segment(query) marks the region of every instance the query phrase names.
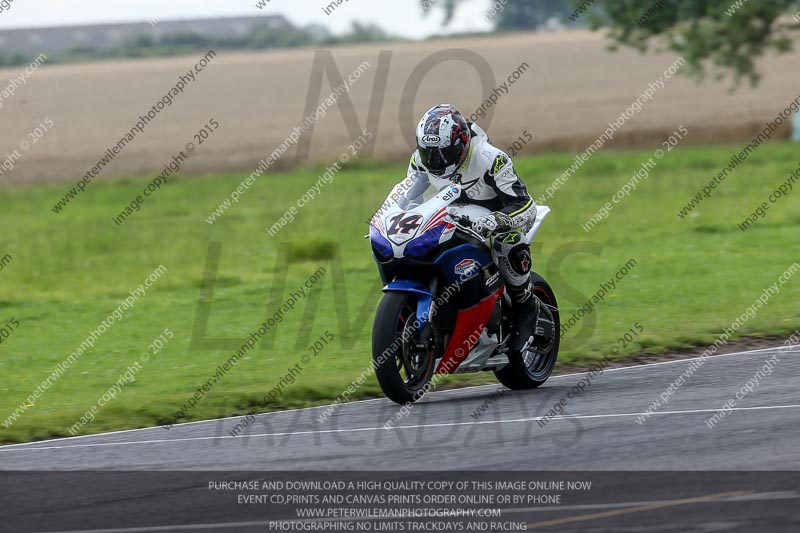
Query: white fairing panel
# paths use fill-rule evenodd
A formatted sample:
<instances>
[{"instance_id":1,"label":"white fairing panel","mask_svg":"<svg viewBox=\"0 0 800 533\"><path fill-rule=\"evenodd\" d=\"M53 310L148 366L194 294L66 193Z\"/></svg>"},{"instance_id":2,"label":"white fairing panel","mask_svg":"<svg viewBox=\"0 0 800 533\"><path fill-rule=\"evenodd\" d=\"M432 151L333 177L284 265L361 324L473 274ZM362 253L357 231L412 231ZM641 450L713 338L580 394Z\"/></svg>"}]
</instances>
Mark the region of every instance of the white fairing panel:
<instances>
[{"instance_id":1,"label":"white fairing panel","mask_svg":"<svg viewBox=\"0 0 800 533\"><path fill-rule=\"evenodd\" d=\"M527 240L529 243L532 242L536 234L539 230L543 221L549 214L551 210L548 206L541 205L537 206L536 213L536 218L533 225L526 235Z\"/></svg>"},{"instance_id":2,"label":"white fairing panel","mask_svg":"<svg viewBox=\"0 0 800 533\"><path fill-rule=\"evenodd\" d=\"M446 208L460 196L462 188L455 184L444 189L427 201L409 210L403 210L396 204L382 215L379 230L389 241L392 246L395 257L403 257L406 244L414 238L436 226L444 224L447 213ZM408 227L393 231L388 230L401 221L409 221ZM440 242L450 238L455 228L451 228L440 237Z\"/></svg>"}]
</instances>

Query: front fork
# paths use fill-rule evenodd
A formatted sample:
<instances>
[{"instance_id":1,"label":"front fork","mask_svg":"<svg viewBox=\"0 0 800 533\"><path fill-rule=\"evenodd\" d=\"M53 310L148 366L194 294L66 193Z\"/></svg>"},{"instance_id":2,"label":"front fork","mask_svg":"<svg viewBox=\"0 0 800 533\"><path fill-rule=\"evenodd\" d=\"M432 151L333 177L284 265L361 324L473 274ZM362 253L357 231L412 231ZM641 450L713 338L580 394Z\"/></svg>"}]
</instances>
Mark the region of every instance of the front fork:
<instances>
[{"instance_id":1,"label":"front fork","mask_svg":"<svg viewBox=\"0 0 800 533\"><path fill-rule=\"evenodd\" d=\"M418 349L426 349L432 334L431 318L435 312L435 307L436 303L434 299L438 285L438 281L434 278L427 286L419 282L408 280L395 280L386 285L383 289L384 292L400 292L409 293L413 295L416 301L415 322L415 328L417 331L415 346Z\"/></svg>"}]
</instances>

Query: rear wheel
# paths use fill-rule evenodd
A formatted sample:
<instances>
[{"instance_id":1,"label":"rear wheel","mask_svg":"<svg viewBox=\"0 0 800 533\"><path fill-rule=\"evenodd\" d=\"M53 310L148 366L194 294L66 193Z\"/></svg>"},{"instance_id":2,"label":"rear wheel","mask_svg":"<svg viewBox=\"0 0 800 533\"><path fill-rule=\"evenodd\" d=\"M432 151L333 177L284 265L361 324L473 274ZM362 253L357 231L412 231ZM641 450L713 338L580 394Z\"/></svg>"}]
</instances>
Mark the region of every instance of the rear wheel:
<instances>
[{"instance_id":1,"label":"rear wheel","mask_svg":"<svg viewBox=\"0 0 800 533\"><path fill-rule=\"evenodd\" d=\"M387 397L398 404L413 402L421 397L433 374L435 359L433 350L425 340L419 338L415 299L410 293L396 292L387 292L380 303L376 313L373 329L372 341L373 363L379 385Z\"/></svg>"},{"instance_id":2,"label":"rear wheel","mask_svg":"<svg viewBox=\"0 0 800 533\"><path fill-rule=\"evenodd\" d=\"M535 388L543 384L551 375L556 363L560 341L560 319L555 295L549 285L541 276L532 271L533 294L541 301L539 316L553 322L553 330L552 339L542 335L535 335L533 344L524 353L512 352L508 353L509 363L502 368L494 372L500 383L512 390L529 389ZM530 318L535 321L535 316Z\"/></svg>"}]
</instances>

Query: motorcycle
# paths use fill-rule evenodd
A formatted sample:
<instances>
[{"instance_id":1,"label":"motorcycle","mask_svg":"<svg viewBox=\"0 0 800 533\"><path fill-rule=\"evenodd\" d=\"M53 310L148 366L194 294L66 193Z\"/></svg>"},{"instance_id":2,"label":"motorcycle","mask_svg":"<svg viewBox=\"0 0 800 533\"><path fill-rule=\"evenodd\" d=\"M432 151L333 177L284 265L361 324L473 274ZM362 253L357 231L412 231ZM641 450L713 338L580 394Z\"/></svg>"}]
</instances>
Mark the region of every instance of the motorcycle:
<instances>
[{"instance_id":1,"label":"motorcycle","mask_svg":"<svg viewBox=\"0 0 800 533\"><path fill-rule=\"evenodd\" d=\"M403 404L416 401L427 392L438 375L458 374L492 370L501 384L513 390L537 388L548 379L555 367L560 341L560 320L556 298L543 276L531 271L532 292L535 298L534 334L519 352L510 349L510 341L515 333L512 319L512 307L497 266L492 259L490 238L472 228L472 221L491 211L481 206L459 203L463 187L453 184L417 206L405 210L396 202L373 215L368 236L384 287L384 295L375 314L372 339L372 357L377 379L384 394L395 403ZM537 206L537 218L526 234L529 243L534 238L550 211L547 206Z\"/></svg>"}]
</instances>

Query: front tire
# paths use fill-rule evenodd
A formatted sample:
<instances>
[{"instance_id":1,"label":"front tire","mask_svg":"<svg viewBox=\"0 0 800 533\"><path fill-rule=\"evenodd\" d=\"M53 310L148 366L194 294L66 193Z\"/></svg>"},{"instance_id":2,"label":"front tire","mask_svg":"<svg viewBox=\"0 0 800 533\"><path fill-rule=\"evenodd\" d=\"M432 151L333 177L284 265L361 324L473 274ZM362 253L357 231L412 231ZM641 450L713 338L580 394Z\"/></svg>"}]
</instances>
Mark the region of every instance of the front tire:
<instances>
[{"instance_id":1,"label":"front tire","mask_svg":"<svg viewBox=\"0 0 800 533\"><path fill-rule=\"evenodd\" d=\"M508 352L509 363L502 368L493 372L501 384L513 390L519 390L532 389L540 386L551 376L556 363L560 342L560 318L556 298L548 283L538 274L531 272L531 280L533 287L533 293L549 311L554 325L553 339L535 338L535 352L528 351L524 353L516 352ZM542 313L547 314L543 308Z\"/></svg>"},{"instance_id":2,"label":"front tire","mask_svg":"<svg viewBox=\"0 0 800 533\"><path fill-rule=\"evenodd\" d=\"M411 294L400 292L386 292L378 307L373 325L372 344L373 363L378 382L385 395L397 404L404 404L416 401L423 395L432 376L435 362L433 350L429 348L420 349L418 345L426 340L420 340L416 325L416 300Z\"/></svg>"}]
</instances>

